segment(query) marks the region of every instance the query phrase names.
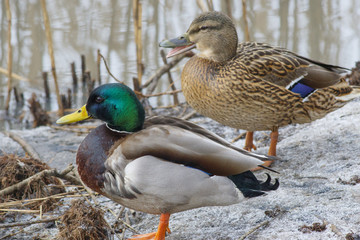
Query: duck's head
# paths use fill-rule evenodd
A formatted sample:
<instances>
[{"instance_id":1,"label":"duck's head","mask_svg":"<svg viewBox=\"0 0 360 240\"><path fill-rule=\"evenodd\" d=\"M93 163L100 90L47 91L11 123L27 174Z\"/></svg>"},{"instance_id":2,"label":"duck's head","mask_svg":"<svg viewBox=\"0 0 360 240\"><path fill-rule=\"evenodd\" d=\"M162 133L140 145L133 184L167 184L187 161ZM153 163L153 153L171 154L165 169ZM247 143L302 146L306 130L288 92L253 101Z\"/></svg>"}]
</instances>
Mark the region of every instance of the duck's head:
<instances>
[{"instance_id":1,"label":"duck's head","mask_svg":"<svg viewBox=\"0 0 360 240\"><path fill-rule=\"evenodd\" d=\"M128 87L119 83L111 83L102 85L94 89L91 93L86 104L74 113L64 116L56 121L57 124L65 124L85 120L91 118L99 119L107 123L110 128L120 131L134 132L142 129L145 117L145 113L143 107L132 90Z\"/></svg>"},{"instance_id":2,"label":"duck's head","mask_svg":"<svg viewBox=\"0 0 360 240\"><path fill-rule=\"evenodd\" d=\"M160 47L173 48L168 54L167 57L171 57L190 50L194 48L198 49L200 52L198 56L217 62L223 62L228 60L234 56L236 52L238 41L236 29L231 19L223 13L214 11L208 12L202 14L193 21L186 33L176 38L168 40L165 40L160 43Z\"/></svg>"}]
</instances>

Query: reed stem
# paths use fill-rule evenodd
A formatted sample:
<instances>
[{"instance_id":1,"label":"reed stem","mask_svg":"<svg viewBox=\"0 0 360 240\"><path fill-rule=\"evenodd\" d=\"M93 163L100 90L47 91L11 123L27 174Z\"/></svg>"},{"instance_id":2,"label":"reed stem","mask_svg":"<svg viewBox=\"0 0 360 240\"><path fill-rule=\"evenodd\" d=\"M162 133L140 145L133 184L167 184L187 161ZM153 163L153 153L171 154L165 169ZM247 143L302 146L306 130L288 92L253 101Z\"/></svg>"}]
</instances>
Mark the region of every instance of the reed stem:
<instances>
[{"instance_id":1,"label":"reed stem","mask_svg":"<svg viewBox=\"0 0 360 240\"><path fill-rule=\"evenodd\" d=\"M81 57L81 72L82 86L84 87L86 84L86 78L85 74L86 68L86 62L85 55L82 54Z\"/></svg>"},{"instance_id":2,"label":"reed stem","mask_svg":"<svg viewBox=\"0 0 360 240\"><path fill-rule=\"evenodd\" d=\"M46 0L41 0L42 9L46 34L46 36L48 44L48 49L51 61L51 69L54 80L55 89L57 98L58 106L59 110L58 111L58 115L61 116L64 114L64 109L62 104L61 97L58 85L56 71L54 54L52 38L51 33L51 28L49 19L46 6Z\"/></svg>"},{"instance_id":3,"label":"reed stem","mask_svg":"<svg viewBox=\"0 0 360 240\"><path fill-rule=\"evenodd\" d=\"M100 49L98 49L97 52L97 76L98 84L101 85L101 70L100 72L101 67L100 69L101 63L101 58Z\"/></svg>"},{"instance_id":4,"label":"reed stem","mask_svg":"<svg viewBox=\"0 0 360 240\"><path fill-rule=\"evenodd\" d=\"M170 70L170 68L167 73L168 74L168 78L170 86L173 92L174 91L176 91L176 87L173 80ZM160 52L163 62L165 65L168 64L164 50L162 49ZM173 96L174 104L174 105L178 105L179 103L178 96L176 92L174 92Z\"/></svg>"},{"instance_id":5,"label":"reed stem","mask_svg":"<svg viewBox=\"0 0 360 240\"><path fill-rule=\"evenodd\" d=\"M74 94L76 89L77 91L78 83L78 79L76 73L75 62L72 62L71 65L71 69L73 86Z\"/></svg>"},{"instance_id":6,"label":"reed stem","mask_svg":"<svg viewBox=\"0 0 360 240\"><path fill-rule=\"evenodd\" d=\"M10 100L11 99L12 83L12 54L11 35L11 26L12 22L11 17L12 19L11 13L9 0L6 0L5 5L6 3L6 13L8 24L8 31L7 35L8 41L8 53L7 58L8 76L7 91L7 95L5 107L6 113L8 113Z\"/></svg>"},{"instance_id":7,"label":"reed stem","mask_svg":"<svg viewBox=\"0 0 360 240\"><path fill-rule=\"evenodd\" d=\"M50 99L50 94L48 82L48 76L47 72L43 72L42 75L44 83L44 87L46 99Z\"/></svg>"},{"instance_id":8,"label":"reed stem","mask_svg":"<svg viewBox=\"0 0 360 240\"><path fill-rule=\"evenodd\" d=\"M246 41L250 41L249 29L248 25L247 16L247 9L246 0L242 0L242 9L243 13L244 29L245 39Z\"/></svg>"},{"instance_id":9,"label":"reed stem","mask_svg":"<svg viewBox=\"0 0 360 240\"><path fill-rule=\"evenodd\" d=\"M142 33L141 35L142 27L142 5L139 0L133 0L133 10L134 30L136 47L136 51L137 73L137 78L133 78L134 80L137 79L137 83L134 83L134 86L141 86L142 80L143 69L142 58ZM140 89L135 89L136 91L140 91Z\"/></svg>"}]
</instances>

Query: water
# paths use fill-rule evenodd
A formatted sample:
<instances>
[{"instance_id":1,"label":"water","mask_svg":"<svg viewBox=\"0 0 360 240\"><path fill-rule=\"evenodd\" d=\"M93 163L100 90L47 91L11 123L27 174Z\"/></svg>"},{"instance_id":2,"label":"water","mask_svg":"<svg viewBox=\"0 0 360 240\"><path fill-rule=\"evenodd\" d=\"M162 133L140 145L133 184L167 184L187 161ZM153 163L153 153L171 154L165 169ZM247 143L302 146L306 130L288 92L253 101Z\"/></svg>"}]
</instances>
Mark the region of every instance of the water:
<instances>
[{"instance_id":1,"label":"water","mask_svg":"<svg viewBox=\"0 0 360 240\"><path fill-rule=\"evenodd\" d=\"M360 1L352 0L310 0L288 1L253 0L247 2L247 14L251 40L268 43L284 47L310 58L345 67L352 68L360 58ZM61 1L47 0L47 8L50 18L57 74L61 93L65 93L72 83L70 63L75 61L78 78L80 74L80 54L86 55L87 69L91 70L92 76L96 77L96 58L98 48L107 60L111 71L115 76L132 86L132 78L136 76L136 55L134 39L131 1L101 0L77 1ZM13 85L23 92L26 100L35 92L41 101L45 104L42 76L42 71L48 71L50 86L52 93L48 110L57 110L57 104L50 72L51 68L43 22L40 0L30 0L28 1L10 1L12 18L13 73L29 78L30 82L13 79ZM191 21L202 12L194 0L182 0L162 1L152 0L143 2L142 26L144 76L144 82L162 65L158 44L162 39L174 37L186 31ZM230 11L238 30L239 39L244 39L241 1L226 1L214 0L214 9L225 12ZM0 19L1 23L0 36L0 67L7 69L7 26L5 1L1 1ZM4 121L5 115L0 112L0 130L24 127L11 117ZM0 73L0 109L4 109L7 87L7 77ZM180 89L180 71L186 60L184 60L172 72L176 87ZM171 104L171 97L167 96L159 99L151 98L152 106ZM102 82L113 82L102 63L101 68ZM28 107L17 109L13 97L11 101L10 115L14 117L16 109L19 114ZM170 88L165 74L157 91L164 91ZM80 97L73 103L74 108L83 105L85 100Z\"/></svg>"}]
</instances>

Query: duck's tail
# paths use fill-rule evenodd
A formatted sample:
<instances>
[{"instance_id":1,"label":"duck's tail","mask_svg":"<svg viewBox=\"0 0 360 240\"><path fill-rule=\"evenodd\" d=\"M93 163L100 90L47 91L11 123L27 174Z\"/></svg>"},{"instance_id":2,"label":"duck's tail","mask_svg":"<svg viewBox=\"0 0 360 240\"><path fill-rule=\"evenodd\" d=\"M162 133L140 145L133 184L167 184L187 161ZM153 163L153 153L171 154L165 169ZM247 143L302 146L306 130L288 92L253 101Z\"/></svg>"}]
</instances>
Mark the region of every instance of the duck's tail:
<instances>
[{"instance_id":1,"label":"duck's tail","mask_svg":"<svg viewBox=\"0 0 360 240\"><path fill-rule=\"evenodd\" d=\"M275 190L279 187L279 182L277 178L275 179L275 183L271 185L271 179L270 175L266 173L268 179L264 182L259 181L251 171L247 171L240 174L229 176L228 177L236 186L242 193L246 198L250 198L259 196L265 194L266 191L270 191Z\"/></svg>"},{"instance_id":2,"label":"duck's tail","mask_svg":"<svg viewBox=\"0 0 360 240\"><path fill-rule=\"evenodd\" d=\"M349 93L345 94L338 95L336 98L339 100L341 100L345 102L347 102L360 97L360 86L348 86L352 89Z\"/></svg>"}]
</instances>

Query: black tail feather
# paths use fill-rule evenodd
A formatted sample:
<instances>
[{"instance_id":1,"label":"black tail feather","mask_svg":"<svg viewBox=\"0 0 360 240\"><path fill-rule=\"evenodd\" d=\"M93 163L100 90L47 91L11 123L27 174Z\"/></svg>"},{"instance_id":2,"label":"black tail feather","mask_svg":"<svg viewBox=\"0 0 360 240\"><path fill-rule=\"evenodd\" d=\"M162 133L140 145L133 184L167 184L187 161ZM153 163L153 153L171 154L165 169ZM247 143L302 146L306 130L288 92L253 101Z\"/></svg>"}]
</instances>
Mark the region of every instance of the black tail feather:
<instances>
[{"instance_id":1,"label":"black tail feather","mask_svg":"<svg viewBox=\"0 0 360 240\"><path fill-rule=\"evenodd\" d=\"M279 172L271 168L261 165L256 165L259 167L267 170L275 173L280 174Z\"/></svg>"},{"instance_id":2,"label":"black tail feather","mask_svg":"<svg viewBox=\"0 0 360 240\"><path fill-rule=\"evenodd\" d=\"M270 191L275 190L279 187L279 183L278 179L275 179L275 183L271 185L271 179L270 175L266 173L267 177L266 181L264 182L260 182L251 171L247 171L245 172L240 174L229 176L227 177L233 182L246 198L249 198L259 196L265 194L266 191Z\"/></svg>"}]
</instances>

